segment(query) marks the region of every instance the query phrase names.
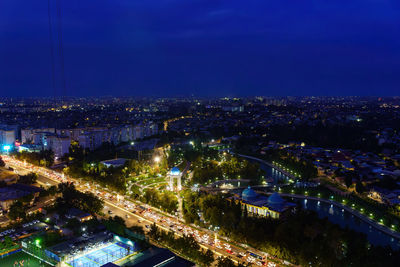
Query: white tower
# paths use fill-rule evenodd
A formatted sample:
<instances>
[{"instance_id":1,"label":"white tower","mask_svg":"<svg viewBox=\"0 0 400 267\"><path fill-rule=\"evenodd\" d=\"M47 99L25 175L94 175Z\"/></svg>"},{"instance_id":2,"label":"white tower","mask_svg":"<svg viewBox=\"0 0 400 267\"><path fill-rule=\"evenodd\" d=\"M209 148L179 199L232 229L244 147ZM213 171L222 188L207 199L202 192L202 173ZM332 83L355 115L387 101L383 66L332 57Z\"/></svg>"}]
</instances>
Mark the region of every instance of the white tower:
<instances>
[{"instance_id":1,"label":"white tower","mask_svg":"<svg viewBox=\"0 0 400 267\"><path fill-rule=\"evenodd\" d=\"M173 191L174 189L174 179L177 179L177 191L180 191L182 189L181 180L182 174L179 169L180 168L174 167L174 169L173 167L169 173L169 179L170 177L169 186L170 190Z\"/></svg>"}]
</instances>

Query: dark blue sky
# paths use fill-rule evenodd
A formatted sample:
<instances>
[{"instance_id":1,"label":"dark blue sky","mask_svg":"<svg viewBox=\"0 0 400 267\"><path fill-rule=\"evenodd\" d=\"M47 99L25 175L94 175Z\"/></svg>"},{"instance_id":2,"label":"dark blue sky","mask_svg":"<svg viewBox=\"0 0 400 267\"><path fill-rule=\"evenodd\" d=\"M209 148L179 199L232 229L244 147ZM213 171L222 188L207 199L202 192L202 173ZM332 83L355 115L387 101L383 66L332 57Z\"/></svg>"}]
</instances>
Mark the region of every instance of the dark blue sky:
<instances>
[{"instance_id":1,"label":"dark blue sky","mask_svg":"<svg viewBox=\"0 0 400 267\"><path fill-rule=\"evenodd\" d=\"M217 95L241 96L246 95L400 95L400 1L394 0L235 0L62 0L62 21L67 95L95 96L100 95L132 96ZM47 8L47 1L12 0L0 2L0 96L53 96ZM57 83L60 88L59 66L60 60L56 58ZM52 16L57 15L53 6Z\"/></svg>"}]
</instances>

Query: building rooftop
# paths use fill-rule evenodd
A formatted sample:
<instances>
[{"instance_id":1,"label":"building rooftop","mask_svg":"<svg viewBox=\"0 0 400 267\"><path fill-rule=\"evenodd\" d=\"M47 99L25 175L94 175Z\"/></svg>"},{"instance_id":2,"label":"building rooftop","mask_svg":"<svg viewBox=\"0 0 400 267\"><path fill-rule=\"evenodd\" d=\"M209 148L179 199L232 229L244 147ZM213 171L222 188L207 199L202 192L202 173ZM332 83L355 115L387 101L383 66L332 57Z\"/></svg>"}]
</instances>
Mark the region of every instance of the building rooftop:
<instances>
[{"instance_id":1,"label":"building rooftop","mask_svg":"<svg viewBox=\"0 0 400 267\"><path fill-rule=\"evenodd\" d=\"M119 167L124 165L127 160L128 159L120 158L116 158L118 159L114 159L102 161L100 162L108 167L112 167L111 166L115 167Z\"/></svg>"},{"instance_id":2,"label":"building rooftop","mask_svg":"<svg viewBox=\"0 0 400 267\"><path fill-rule=\"evenodd\" d=\"M243 190L242 195L242 199L247 201L251 201L256 199L258 196L258 194L249 186L247 189Z\"/></svg>"},{"instance_id":3,"label":"building rooftop","mask_svg":"<svg viewBox=\"0 0 400 267\"><path fill-rule=\"evenodd\" d=\"M0 201L14 200L25 196L28 195L42 191L42 189L37 187L28 185L20 184L13 184L6 187L0 188Z\"/></svg>"},{"instance_id":4,"label":"building rooftop","mask_svg":"<svg viewBox=\"0 0 400 267\"><path fill-rule=\"evenodd\" d=\"M240 198L242 201L244 203L260 207L267 207L272 210L279 212L281 212L290 207L296 206L295 205L295 204L288 202L281 197L277 192L273 193L268 197L257 193L252 189L249 186L247 189L243 190Z\"/></svg>"},{"instance_id":5,"label":"building rooftop","mask_svg":"<svg viewBox=\"0 0 400 267\"><path fill-rule=\"evenodd\" d=\"M171 175L180 175L180 171L178 167L173 167L170 172Z\"/></svg>"}]
</instances>

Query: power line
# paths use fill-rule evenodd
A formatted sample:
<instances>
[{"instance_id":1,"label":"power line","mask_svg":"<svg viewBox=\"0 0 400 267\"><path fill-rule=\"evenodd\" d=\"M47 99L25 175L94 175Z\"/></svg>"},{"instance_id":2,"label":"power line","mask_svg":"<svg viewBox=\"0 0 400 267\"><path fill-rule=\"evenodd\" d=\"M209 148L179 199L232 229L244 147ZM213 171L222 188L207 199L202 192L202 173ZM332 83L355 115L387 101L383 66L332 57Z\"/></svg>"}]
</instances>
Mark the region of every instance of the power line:
<instances>
[{"instance_id":1,"label":"power line","mask_svg":"<svg viewBox=\"0 0 400 267\"><path fill-rule=\"evenodd\" d=\"M52 84L54 97L58 96L57 95L55 80L55 67L54 48L53 31L52 27L51 8L51 3L50 5L51 0L48 0L48 17L49 31L50 49L51 62L52 80Z\"/></svg>"},{"instance_id":2,"label":"power line","mask_svg":"<svg viewBox=\"0 0 400 267\"><path fill-rule=\"evenodd\" d=\"M62 92L62 96L66 96L67 95L66 88L65 74L64 61L63 42L62 27L62 21L61 4L61 0L57 0L57 12L58 32L59 40L58 38L59 44L59 53L61 72L61 76Z\"/></svg>"}]
</instances>

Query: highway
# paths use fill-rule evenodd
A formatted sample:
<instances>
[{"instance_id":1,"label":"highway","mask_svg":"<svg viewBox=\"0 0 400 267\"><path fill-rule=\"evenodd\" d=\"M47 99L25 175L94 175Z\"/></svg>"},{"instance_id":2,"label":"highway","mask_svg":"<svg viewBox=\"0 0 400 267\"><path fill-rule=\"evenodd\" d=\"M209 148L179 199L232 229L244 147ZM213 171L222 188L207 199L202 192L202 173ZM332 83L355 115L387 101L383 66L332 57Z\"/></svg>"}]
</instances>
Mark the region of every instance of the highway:
<instances>
[{"instance_id":1,"label":"highway","mask_svg":"<svg viewBox=\"0 0 400 267\"><path fill-rule=\"evenodd\" d=\"M72 179L52 170L36 166L16 160L7 156L3 156L3 160L18 173L34 172L39 175L38 182L43 185L56 185L62 182L73 182L77 190L85 192L89 191L96 195L104 201L104 208L103 212L108 216L120 216L124 219L128 227L135 225L142 226L145 231L149 231L151 224L155 223L159 228L168 231L173 231L177 236L192 235L203 249L210 249L215 255L229 257L234 261L257 266L267 266L272 267L277 266L292 265L275 258L270 258L267 254L257 250L248 248L243 244L235 244L234 242L221 238L216 238L216 233L210 230L191 225L187 225L181 222L178 218L170 216L155 208L139 202L125 199L121 196L116 195L112 192L108 192L103 188L99 186L86 183L80 183L76 179ZM276 264L277 261L281 263Z\"/></svg>"}]
</instances>

